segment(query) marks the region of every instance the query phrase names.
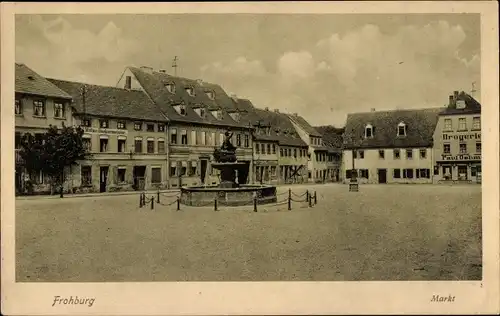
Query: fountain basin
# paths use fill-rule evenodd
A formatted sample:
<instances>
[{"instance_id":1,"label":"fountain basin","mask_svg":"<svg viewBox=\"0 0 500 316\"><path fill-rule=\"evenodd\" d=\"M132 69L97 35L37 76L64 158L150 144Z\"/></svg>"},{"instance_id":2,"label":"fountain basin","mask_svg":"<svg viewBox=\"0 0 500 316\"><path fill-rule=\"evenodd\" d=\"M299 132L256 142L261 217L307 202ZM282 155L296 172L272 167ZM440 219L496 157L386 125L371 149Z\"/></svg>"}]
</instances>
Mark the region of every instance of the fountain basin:
<instances>
[{"instance_id":1,"label":"fountain basin","mask_svg":"<svg viewBox=\"0 0 500 316\"><path fill-rule=\"evenodd\" d=\"M236 187L205 186L182 187L181 190L180 202L185 205L192 206L213 206L216 198L218 205L227 206L238 206L253 205L254 196L256 196L258 205L259 204L277 203L276 191L276 187L269 185L256 185L247 184Z\"/></svg>"}]
</instances>

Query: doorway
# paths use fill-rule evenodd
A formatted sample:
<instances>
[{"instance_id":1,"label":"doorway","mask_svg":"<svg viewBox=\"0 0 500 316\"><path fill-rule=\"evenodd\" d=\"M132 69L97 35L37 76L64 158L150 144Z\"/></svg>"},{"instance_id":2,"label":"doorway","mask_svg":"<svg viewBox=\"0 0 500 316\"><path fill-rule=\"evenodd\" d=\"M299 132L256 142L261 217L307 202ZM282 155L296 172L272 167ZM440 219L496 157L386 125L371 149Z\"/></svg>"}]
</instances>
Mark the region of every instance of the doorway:
<instances>
[{"instance_id":1,"label":"doorway","mask_svg":"<svg viewBox=\"0 0 500 316\"><path fill-rule=\"evenodd\" d=\"M134 186L135 190L144 190L145 188L145 180L146 166L134 166L133 171Z\"/></svg>"},{"instance_id":2,"label":"doorway","mask_svg":"<svg viewBox=\"0 0 500 316\"><path fill-rule=\"evenodd\" d=\"M201 183L203 184L205 183L205 179L207 170L208 160L206 159L201 159L201 164L200 175Z\"/></svg>"},{"instance_id":3,"label":"doorway","mask_svg":"<svg viewBox=\"0 0 500 316\"><path fill-rule=\"evenodd\" d=\"M378 169L378 183L382 184L387 183L387 169Z\"/></svg>"},{"instance_id":4,"label":"doorway","mask_svg":"<svg viewBox=\"0 0 500 316\"><path fill-rule=\"evenodd\" d=\"M100 167L100 192L106 192L107 187L107 183L109 168L108 166L102 166L104 167Z\"/></svg>"},{"instance_id":5,"label":"doorway","mask_svg":"<svg viewBox=\"0 0 500 316\"><path fill-rule=\"evenodd\" d=\"M452 179L451 166L443 166L442 168L443 174L443 178L446 180L450 180Z\"/></svg>"}]
</instances>

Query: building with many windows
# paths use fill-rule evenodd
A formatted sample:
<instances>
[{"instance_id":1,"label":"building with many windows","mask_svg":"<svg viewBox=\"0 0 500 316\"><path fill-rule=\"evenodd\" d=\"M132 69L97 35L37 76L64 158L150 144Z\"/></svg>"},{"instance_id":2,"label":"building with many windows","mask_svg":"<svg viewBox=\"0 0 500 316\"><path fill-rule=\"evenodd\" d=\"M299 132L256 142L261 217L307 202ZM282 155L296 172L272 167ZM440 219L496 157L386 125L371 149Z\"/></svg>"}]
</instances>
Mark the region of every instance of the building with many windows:
<instances>
[{"instance_id":1,"label":"building with many windows","mask_svg":"<svg viewBox=\"0 0 500 316\"><path fill-rule=\"evenodd\" d=\"M341 169L342 159L342 146L343 140L342 136L344 132L344 128L336 128L332 126L318 126L314 128L322 135L322 141L327 150L326 158L324 162L324 167L326 170L323 181L337 182L341 181L342 175Z\"/></svg>"},{"instance_id":2,"label":"building with many windows","mask_svg":"<svg viewBox=\"0 0 500 316\"><path fill-rule=\"evenodd\" d=\"M356 172L360 183L432 183L433 159L433 136L438 120L438 115L441 110L439 107L430 109L414 109L387 111L373 111L365 113L356 113L348 115L343 139L344 143L343 154L343 172L345 176L345 181L349 181L352 171Z\"/></svg>"},{"instance_id":3,"label":"building with many windows","mask_svg":"<svg viewBox=\"0 0 500 316\"><path fill-rule=\"evenodd\" d=\"M156 105L160 113L168 119L168 137L169 171L167 175L168 188L176 188L186 185L213 185L219 183L217 171L211 168L214 149L222 144L226 131L230 130L232 137L232 142L237 148L237 161L248 163L251 172L252 150L251 127L241 121L241 115L233 106L234 100L221 89L214 89L215 85L206 83L202 81L172 76L161 70L156 71L149 67L128 67L119 80L117 86L131 91L136 90L144 92ZM240 181L248 182L252 175L241 175Z\"/></svg>"},{"instance_id":4,"label":"building with many windows","mask_svg":"<svg viewBox=\"0 0 500 316\"><path fill-rule=\"evenodd\" d=\"M25 188L25 183L29 178L34 186L36 192L50 191L49 179L42 173L34 175L26 175L20 164L20 158L18 154L21 138L24 133L31 133L36 137L46 131L50 125L58 126L62 126L63 123L68 126L73 122L71 102L71 96L31 69L23 64L15 63L15 98L14 103L15 125L16 170L15 177L15 185L17 194L23 192Z\"/></svg>"},{"instance_id":5,"label":"building with many windows","mask_svg":"<svg viewBox=\"0 0 500 316\"><path fill-rule=\"evenodd\" d=\"M481 183L481 105L471 96L463 92L454 91L454 94L449 96L448 106L440 112L438 121L434 136L434 155L435 159L434 174L434 178L436 182L458 181L475 182Z\"/></svg>"},{"instance_id":6,"label":"building with many windows","mask_svg":"<svg viewBox=\"0 0 500 316\"><path fill-rule=\"evenodd\" d=\"M142 91L138 91L52 79L47 79L54 85L71 95L73 108L74 124L81 126L85 132L83 136L91 154L88 160L81 162L68 180L68 185L81 191L104 192L166 188L168 154L166 145L167 139L166 127L167 119L163 117L152 101Z\"/></svg>"}]
</instances>

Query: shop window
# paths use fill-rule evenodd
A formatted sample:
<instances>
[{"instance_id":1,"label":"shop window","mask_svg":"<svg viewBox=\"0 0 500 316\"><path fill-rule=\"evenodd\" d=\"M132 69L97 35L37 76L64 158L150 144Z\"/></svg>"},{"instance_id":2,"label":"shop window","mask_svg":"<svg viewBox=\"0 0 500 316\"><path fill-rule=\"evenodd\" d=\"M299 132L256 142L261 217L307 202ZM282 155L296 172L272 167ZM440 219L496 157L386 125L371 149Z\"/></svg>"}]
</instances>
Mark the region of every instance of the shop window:
<instances>
[{"instance_id":1,"label":"shop window","mask_svg":"<svg viewBox=\"0 0 500 316\"><path fill-rule=\"evenodd\" d=\"M124 168L118 168L117 171L117 182L120 183L124 183L126 180L126 169Z\"/></svg>"},{"instance_id":2,"label":"shop window","mask_svg":"<svg viewBox=\"0 0 500 316\"><path fill-rule=\"evenodd\" d=\"M81 166L81 180L82 186L88 186L92 184L92 167L90 166Z\"/></svg>"},{"instance_id":3,"label":"shop window","mask_svg":"<svg viewBox=\"0 0 500 316\"><path fill-rule=\"evenodd\" d=\"M151 183L157 184L162 182L161 169L162 168L156 167L151 169Z\"/></svg>"}]
</instances>

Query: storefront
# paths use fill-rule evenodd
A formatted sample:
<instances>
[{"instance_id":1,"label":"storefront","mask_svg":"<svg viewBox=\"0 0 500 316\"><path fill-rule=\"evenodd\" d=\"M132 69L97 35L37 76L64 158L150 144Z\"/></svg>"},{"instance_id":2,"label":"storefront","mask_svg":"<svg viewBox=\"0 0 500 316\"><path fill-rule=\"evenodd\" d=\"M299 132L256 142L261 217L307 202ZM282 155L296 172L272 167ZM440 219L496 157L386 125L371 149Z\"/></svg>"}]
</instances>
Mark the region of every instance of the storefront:
<instances>
[{"instance_id":1,"label":"storefront","mask_svg":"<svg viewBox=\"0 0 500 316\"><path fill-rule=\"evenodd\" d=\"M460 181L476 183L481 183L481 155L475 155L461 154L456 156L448 155L442 155L436 159L436 164L434 172L435 176L438 176L440 182L447 181Z\"/></svg>"}]
</instances>

